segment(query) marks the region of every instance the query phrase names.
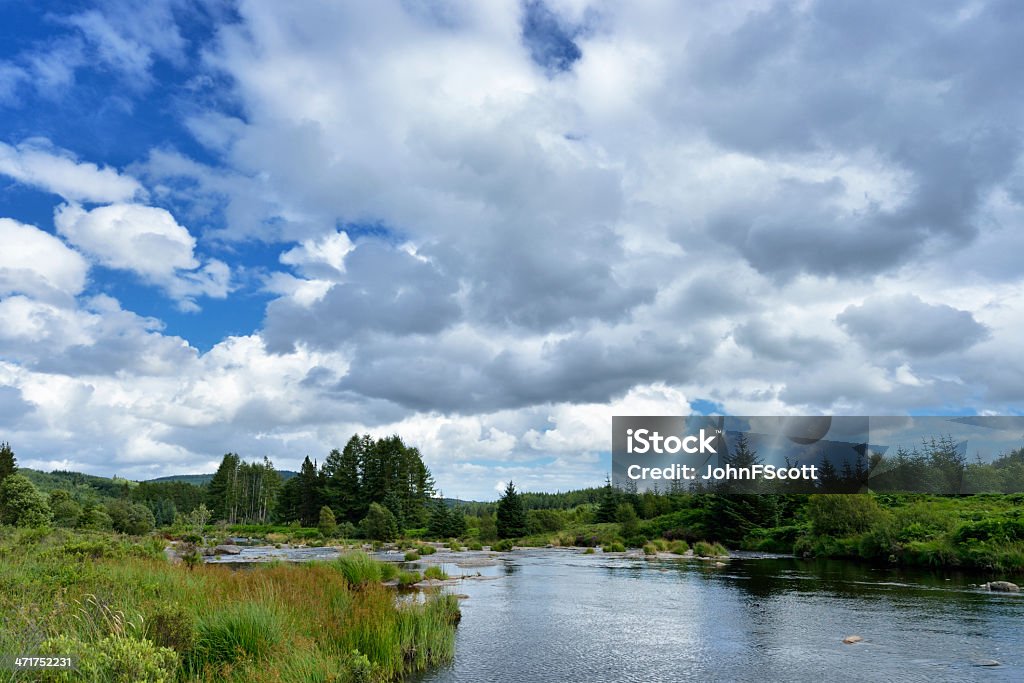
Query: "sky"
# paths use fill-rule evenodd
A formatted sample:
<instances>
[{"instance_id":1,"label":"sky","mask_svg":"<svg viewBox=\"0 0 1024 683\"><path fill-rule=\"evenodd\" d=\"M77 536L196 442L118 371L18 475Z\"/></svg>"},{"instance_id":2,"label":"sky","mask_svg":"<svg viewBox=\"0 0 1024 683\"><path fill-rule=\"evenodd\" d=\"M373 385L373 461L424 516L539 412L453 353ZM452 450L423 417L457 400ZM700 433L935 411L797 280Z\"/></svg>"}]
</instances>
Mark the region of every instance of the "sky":
<instances>
[{"instance_id":1,"label":"sky","mask_svg":"<svg viewBox=\"0 0 1024 683\"><path fill-rule=\"evenodd\" d=\"M528 491L556 491L602 483L609 470L611 415L1020 414L1024 411L1024 136L1024 4L1011 1L817 2L510 1L238 2L171 0L41 3L0 0L0 439L10 442L22 466L139 478L212 471L228 451L294 470L306 455L319 461L354 433L397 434L420 449L444 496L491 500L509 478Z\"/></svg>"}]
</instances>

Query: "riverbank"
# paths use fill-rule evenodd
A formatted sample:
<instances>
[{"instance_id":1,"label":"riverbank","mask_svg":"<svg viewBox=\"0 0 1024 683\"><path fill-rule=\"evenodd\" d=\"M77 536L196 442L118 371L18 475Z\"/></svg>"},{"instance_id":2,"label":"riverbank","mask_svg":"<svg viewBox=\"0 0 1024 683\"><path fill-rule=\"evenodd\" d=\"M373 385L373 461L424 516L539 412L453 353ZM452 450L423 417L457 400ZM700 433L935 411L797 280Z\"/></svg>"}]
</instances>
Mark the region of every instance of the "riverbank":
<instances>
[{"instance_id":1,"label":"riverbank","mask_svg":"<svg viewBox=\"0 0 1024 683\"><path fill-rule=\"evenodd\" d=\"M419 602L396 602L394 590L380 584L380 574L365 582L358 578L382 564L364 557L359 575L352 574L341 562L277 563L242 573L220 566L169 562L164 553L165 540L157 537L127 537L109 533L0 527L0 652L74 657L79 673L48 672L46 680L149 681L389 681L451 661L459 609L455 597L434 593Z\"/></svg>"}]
</instances>

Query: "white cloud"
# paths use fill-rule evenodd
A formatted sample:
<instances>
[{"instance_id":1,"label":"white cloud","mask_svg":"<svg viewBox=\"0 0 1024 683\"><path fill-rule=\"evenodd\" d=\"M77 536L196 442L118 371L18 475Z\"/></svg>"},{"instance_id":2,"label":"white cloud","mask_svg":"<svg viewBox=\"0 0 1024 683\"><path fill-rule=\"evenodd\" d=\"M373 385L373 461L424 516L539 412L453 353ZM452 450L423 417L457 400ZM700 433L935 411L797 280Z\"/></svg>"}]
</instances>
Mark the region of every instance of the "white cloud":
<instances>
[{"instance_id":1,"label":"white cloud","mask_svg":"<svg viewBox=\"0 0 1024 683\"><path fill-rule=\"evenodd\" d=\"M114 204L87 210L76 204L65 204L56 209L54 221L58 231L69 241L102 266L135 272L145 281L163 288L187 310L198 310L193 298L200 296L225 298L230 288L230 269L222 262L214 259L202 264L194 254L196 241L185 227L180 225L166 209L134 204Z\"/></svg>"},{"instance_id":2,"label":"white cloud","mask_svg":"<svg viewBox=\"0 0 1024 683\"><path fill-rule=\"evenodd\" d=\"M344 230L326 235L321 238L304 240L299 245L281 254L280 259L281 263L294 266L304 275L310 278L337 279L345 270L345 256L355 248Z\"/></svg>"},{"instance_id":3,"label":"white cloud","mask_svg":"<svg viewBox=\"0 0 1024 683\"><path fill-rule=\"evenodd\" d=\"M70 152L55 147L45 138L32 138L13 146L0 142L0 173L8 176L19 182L57 194L68 200L101 203L126 201L145 193L137 180L110 167L100 167L92 163L78 161Z\"/></svg>"},{"instance_id":4,"label":"white cloud","mask_svg":"<svg viewBox=\"0 0 1024 683\"><path fill-rule=\"evenodd\" d=\"M48 301L73 297L84 289L89 264L77 252L69 248L57 238L33 226L23 224L8 218L0 218L0 276L0 296L20 292Z\"/></svg>"}]
</instances>

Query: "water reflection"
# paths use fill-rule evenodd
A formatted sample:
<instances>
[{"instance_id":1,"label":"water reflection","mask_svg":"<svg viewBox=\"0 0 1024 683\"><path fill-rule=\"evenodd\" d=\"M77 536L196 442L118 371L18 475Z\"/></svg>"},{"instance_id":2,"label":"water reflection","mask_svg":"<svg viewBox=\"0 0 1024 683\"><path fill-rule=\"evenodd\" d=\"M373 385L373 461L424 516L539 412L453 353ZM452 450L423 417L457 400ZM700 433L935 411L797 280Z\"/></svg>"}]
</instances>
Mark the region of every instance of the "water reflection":
<instances>
[{"instance_id":1,"label":"water reflection","mask_svg":"<svg viewBox=\"0 0 1024 683\"><path fill-rule=\"evenodd\" d=\"M453 591L470 595L464 602L454 665L427 675L424 681L505 681L852 680L1024 680L1024 650L1018 640L1024 620L1024 597L992 594L969 588L970 577L954 574L915 574L838 562L817 562L794 559L731 560L723 567L696 561L653 561L561 551L517 551L504 560L496 580L461 582ZM864 637L863 644L843 645L842 638L855 633ZM1000 661L994 669L972 666L984 658Z\"/></svg>"}]
</instances>

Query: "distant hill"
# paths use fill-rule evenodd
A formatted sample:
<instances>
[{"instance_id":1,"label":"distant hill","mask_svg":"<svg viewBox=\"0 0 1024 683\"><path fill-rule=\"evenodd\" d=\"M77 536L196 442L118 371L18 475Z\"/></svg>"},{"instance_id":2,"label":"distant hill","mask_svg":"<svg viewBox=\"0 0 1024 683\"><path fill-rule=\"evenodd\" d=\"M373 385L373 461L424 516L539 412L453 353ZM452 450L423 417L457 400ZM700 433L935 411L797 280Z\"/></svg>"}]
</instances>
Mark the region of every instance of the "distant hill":
<instances>
[{"instance_id":1,"label":"distant hill","mask_svg":"<svg viewBox=\"0 0 1024 683\"><path fill-rule=\"evenodd\" d=\"M149 482L183 482L201 486L206 484L214 477L212 472L207 474L192 474L170 475L147 480ZM288 470L277 470L283 480L287 480L297 475L297 472Z\"/></svg>"}]
</instances>

